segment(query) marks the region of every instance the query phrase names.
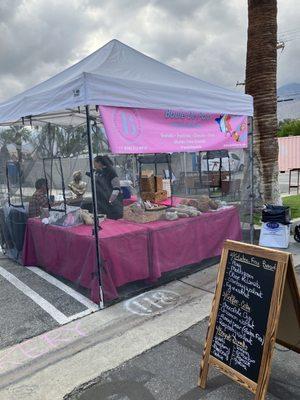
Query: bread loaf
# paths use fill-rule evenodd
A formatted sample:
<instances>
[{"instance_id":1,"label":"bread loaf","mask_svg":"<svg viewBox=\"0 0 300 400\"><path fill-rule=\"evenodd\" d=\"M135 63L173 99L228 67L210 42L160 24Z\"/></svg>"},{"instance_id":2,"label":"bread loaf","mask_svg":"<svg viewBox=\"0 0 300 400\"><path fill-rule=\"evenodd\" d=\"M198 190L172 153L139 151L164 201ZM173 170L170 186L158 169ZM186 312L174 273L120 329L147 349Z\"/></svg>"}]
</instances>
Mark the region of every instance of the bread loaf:
<instances>
[{"instance_id":1,"label":"bread loaf","mask_svg":"<svg viewBox=\"0 0 300 400\"><path fill-rule=\"evenodd\" d=\"M218 208L218 203L212 199L210 199L209 203L209 207L213 210L217 210Z\"/></svg>"},{"instance_id":2,"label":"bread loaf","mask_svg":"<svg viewBox=\"0 0 300 400\"><path fill-rule=\"evenodd\" d=\"M201 195L198 202L198 208L201 212L205 212L209 211L210 207L209 205L210 199L208 196L204 195Z\"/></svg>"}]
</instances>

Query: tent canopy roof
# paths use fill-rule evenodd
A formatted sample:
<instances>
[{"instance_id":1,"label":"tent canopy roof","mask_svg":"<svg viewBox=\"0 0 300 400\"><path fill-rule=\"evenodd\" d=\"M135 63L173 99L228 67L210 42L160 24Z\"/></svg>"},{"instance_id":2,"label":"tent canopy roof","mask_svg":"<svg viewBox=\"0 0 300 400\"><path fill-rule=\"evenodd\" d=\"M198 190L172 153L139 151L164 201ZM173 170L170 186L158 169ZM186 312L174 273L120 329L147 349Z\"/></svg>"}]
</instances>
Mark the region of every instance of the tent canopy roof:
<instances>
[{"instance_id":1,"label":"tent canopy roof","mask_svg":"<svg viewBox=\"0 0 300 400\"><path fill-rule=\"evenodd\" d=\"M79 108L86 105L94 106L99 105L159 109L179 109L209 113L217 113L239 115L253 115L253 108L252 97L219 87L188 75L151 58L116 40L112 40L92 54L62 72L24 92L13 97L0 105L0 123L18 123L23 118L31 117L34 122L52 122L60 124L75 125L84 122L85 115Z\"/></svg>"}]
</instances>

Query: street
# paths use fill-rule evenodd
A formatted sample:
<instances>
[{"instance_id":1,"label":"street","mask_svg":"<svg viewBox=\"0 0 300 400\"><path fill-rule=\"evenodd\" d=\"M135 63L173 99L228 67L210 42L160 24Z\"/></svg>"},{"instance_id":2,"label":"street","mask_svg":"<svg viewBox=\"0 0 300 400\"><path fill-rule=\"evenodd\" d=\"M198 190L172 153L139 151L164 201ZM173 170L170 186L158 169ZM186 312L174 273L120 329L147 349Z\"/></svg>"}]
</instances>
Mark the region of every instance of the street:
<instances>
[{"instance_id":1,"label":"street","mask_svg":"<svg viewBox=\"0 0 300 400\"><path fill-rule=\"evenodd\" d=\"M279 184L280 190L282 194L288 194L289 192L288 186L289 182L289 175L286 171L286 173L279 173ZM291 195L294 194L296 194L296 190L295 189L291 189ZM292 178L294 183L294 175Z\"/></svg>"},{"instance_id":2,"label":"street","mask_svg":"<svg viewBox=\"0 0 300 400\"><path fill-rule=\"evenodd\" d=\"M211 367L206 390L197 387L197 382L199 370L199 363L201 359L207 328L207 319L204 320L178 335L142 354L111 371L105 373L97 378L90 387L76 390L73 394L66 396L64 400L107 400L111 399L118 400L191 400L205 399L214 400L224 399L239 400L252 400L254 395ZM300 396L299 371L299 354L288 352L280 346L276 346L275 354L272 364L272 372L268 392L267 400L297 400Z\"/></svg>"}]
</instances>

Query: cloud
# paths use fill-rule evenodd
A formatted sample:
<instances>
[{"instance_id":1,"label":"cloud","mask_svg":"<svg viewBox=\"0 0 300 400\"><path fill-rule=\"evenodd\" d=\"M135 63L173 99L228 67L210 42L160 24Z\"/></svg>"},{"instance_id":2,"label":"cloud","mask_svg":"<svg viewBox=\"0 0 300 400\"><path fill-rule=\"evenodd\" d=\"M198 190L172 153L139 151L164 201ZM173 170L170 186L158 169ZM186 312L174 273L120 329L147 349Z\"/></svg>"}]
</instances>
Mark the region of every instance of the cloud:
<instances>
[{"instance_id":1,"label":"cloud","mask_svg":"<svg viewBox=\"0 0 300 400\"><path fill-rule=\"evenodd\" d=\"M85 10L80 7L80 2L64 1L51 1L27 0L17 2L13 12L8 13L8 19L0 24L0 93L3 98L9 92L13 92L14 87L19 86L23 89L60 71L66 66L77 59L77 52L94 26L88 19L83 18ZM8 85L14 76L16 82L10 89Z\"/></svg>"},{"instance_id":2,"label":"cloud","mask_svg":"<svg viewBox=\"0 0 300 400\"><path fill-rule=\"evenodd\" d=\"M0 0L0 100L3 100L57 73L91 53L111 39L116 38L144 53L183 71L194 75L202 79L233 89L237 80L244 81L246 53L247 27L247 3L237 0L107 0ZM299 54L300 38L289 42L279 59L278 70L279 85L290 82L300 82ZM278 0L279 10L279 32L298 27L299 13L298 0Z\"/></svg>"},{"instance_id":3,"label":"cloud","mask_svg":"<svg viewBox=\"0 0 300 400\"><path fill-rule=\"evenodd\" d=\"M279 86L288 83L300 83L300 30L299 25L300 13L299 0L282 0L278 2L278 39L286 40L285 47L282 53L278 52L278 80Z\"/></svg>"},{"instance_id":4,"label":"cloud","mask_svg":"<svg viewBox=\"0 0 300 400\"><path fill-rule=\"evenodd\" d=\"M0 5L0 25L4 23L5 24L7 24L14 16L17 8L21 5L22 1L23 0L1 0Z\"/></svg>"}]
</instances>

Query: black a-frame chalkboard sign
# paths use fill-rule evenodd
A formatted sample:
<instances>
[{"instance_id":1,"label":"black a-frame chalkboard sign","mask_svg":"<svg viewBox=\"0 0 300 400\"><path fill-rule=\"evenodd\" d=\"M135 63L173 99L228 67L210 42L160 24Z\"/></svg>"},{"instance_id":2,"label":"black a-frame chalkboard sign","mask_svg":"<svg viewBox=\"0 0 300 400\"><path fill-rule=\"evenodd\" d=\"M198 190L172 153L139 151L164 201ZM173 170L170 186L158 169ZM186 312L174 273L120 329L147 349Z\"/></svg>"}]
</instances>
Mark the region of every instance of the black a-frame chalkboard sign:
<instances>
[{"instance_id":1,"label":"black a-frame chalkboard sign","mask_svg":"<svg viewBox=\"0 0 300 400\"><path fill-rule=\"evenodd\" d=\"M266 394L270 374L272 355L276 341L286 347L300 353L300 306L299 291L293 266L292 256L288 253L232 241L226 241L222 253L215 295L209 322L207 337L200 369L199 386L205 389L209 365L215 366L222 372L248 389L255 394L255 400L263 400Z\"/></svg>"}]
</instances>

